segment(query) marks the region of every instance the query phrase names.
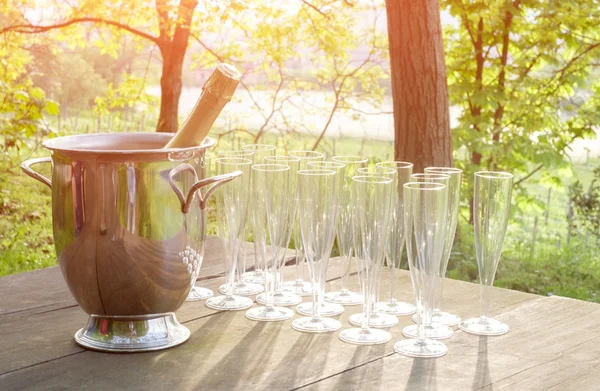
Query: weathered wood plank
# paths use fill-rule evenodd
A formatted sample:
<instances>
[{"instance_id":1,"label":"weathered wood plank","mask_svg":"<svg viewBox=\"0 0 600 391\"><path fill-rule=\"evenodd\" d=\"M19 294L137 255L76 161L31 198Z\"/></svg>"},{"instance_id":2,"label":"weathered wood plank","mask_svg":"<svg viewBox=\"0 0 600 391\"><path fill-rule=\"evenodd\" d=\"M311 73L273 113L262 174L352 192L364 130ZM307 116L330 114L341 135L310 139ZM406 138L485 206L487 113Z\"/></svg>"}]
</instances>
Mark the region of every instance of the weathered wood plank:
<instances>
[{"instance_id":1,"label":"weathered wood plank","mask_svg":"<svg viewBox=\"0 0 600 391\"><path fill-rule=\"evenodd\" d=\"M61 274L59 266L0 278L0 297L11 299L0 301L0 317L13 314L18 316L48 311L48 310L71 306L75 306L76 304ZM222 248L219 238L208 236L205 249L205 256L199 279L222 274L224 269L222 261ZM254 254L252 243L246 243L247 255L251 260Z\"/></svg>"},{"instance_id":2,"label":"weathered wood plank","mask_svg":"<svg viewBox=\"0 0 600 391\"><path fill-rule=\"evenodd\" d=\"M208 389L290 389L303 386L385 357L392 354L393 342L401 338L401 327L411 323L408 317L402 319L400 325L391 329L393 336L392 342L384 345L369 347L359 347L346 344L338 340L337 333L325 335L312 335L300 333L290 329L291 321L268 324L248 321L242 312L232 313L220 313L195 319L185 324L192 330L192 336L186 344L167 351L133 355L112 355L87 351L46 362L0 376L0 389L71 387L84 385L92 387L141 389L146 388L160 388L195 389L202 387ZM478 307L476 301L466 299L478 297L478 285L449 281L447 292L458 298L451 302L461 314L475 313ZM500 289L496 289L495 307L504 313L529 301L539 300L538 296ZM399 293L409 297L411 290L408 273L401 273ZM340 318L345 328L349 314L359 311L358 306L347 310ZM451 351L459 349L461 339L456 337L448 342ZM138 375L141 368L149 368L150 374L144 376ZM339 280L333 280L330 289L338 288ZM60 337L71 340L71 334ZM187 303L180 312L185 314ZM183 320L184 314L178 316Z\"/></svg>"},{"instance_id":3,"label":"weathered wood plank","mask_svg":"<svg viewBox=\"0 0 600 391\"><path fill-rule=\"evenodd\" d=\"M73 334L87 322L87 316L74 302L71 306L56 308L49 306L34 309L37 312L20 312L18 316L8 316L0 317L0 333L3 337L0 341L0 349L3 353L0 357L0 374L83 351L80 347L73 342ZM202 317L214 314L218 312L205 306L205 301L187 302L177 311L177 317L179 321L184 323ZM202 280L202 285L217 292L220 285L224 283L224 277L214 277L214 278ZM222 270L223 266L221 259L210 255L205 261L208 270ZM287 279L293 279L294 267L285 267L284 274ZM335 274L338 268L331 268L330 278L337 278L340 274ZM52 277L64 283L59 274Z\"/></svg>"},{"instance_id":4,"label":"weathered wood plank","mask_svg":"<svg viewBox=\"0 0 600 391\"><path fill-rule=\"evenodd\" d=\"M511 326L511 330L507 335L499 337L477 337L460 332L447 342L450 351L445 357L433 360L414 360L393 353L364 365L307 386L301 389L320 390L338 389L355 390L386 388L423 390L434 389L454 390L477 389L536 390L598 389L598 368L600 364L600 333L596 325L600 322L600 305L560 297L540 298L528 301L497 316Z\"/></svg>"}]
</instances>

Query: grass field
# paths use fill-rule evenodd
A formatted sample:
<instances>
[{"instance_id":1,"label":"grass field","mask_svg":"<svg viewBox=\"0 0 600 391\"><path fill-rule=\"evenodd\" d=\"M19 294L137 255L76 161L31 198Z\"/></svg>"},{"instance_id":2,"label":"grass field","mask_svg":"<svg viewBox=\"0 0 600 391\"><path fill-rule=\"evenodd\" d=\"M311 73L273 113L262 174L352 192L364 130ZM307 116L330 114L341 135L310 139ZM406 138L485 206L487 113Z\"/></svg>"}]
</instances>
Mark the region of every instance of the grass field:
<instances>
[{"instance_id":1,"label":"grass field","mask_svg":"<svg viewBox=\"0 0 600 391\"><path fill-rule=\"evenodd\" d=\"M503 255L496 278L496 285L533 293L561 295L600 302L600 250L595 237L572 234L568 243L567 202L567 187L552 189L548 211L548 224L545 208L533 208L522 215L515 216L509 226ZM56 261L52 236L51 209L51 196L48 188L23 174L18 166L19 161L30 156L47 156L47 152L41 149L31 155L23 150L21 156L2 157L0 161L0 276L32 270L54 265ZM472 227L461 219L448 270L448 277L469 281L477 281L478 275L473 240ZM369 157L373 161L381 161L394 158L392 142L359 140L350 138L338 139L325 138L319 149L330 156L334 154L361 155ZM285 140L274 135L268 135L260 141L266 143L276 143L280 149L302 149L311 147L313 139L300 135ZM77 128L94 132L98 121L91 116L80 116L77 121L71 118L61 122L61 133L72 133L76 121ZM587 164L574 164L575 177L566 180L567 184L579 177L586 186L591 180L592 168L600 164L600 160L596 159ZM112 131L152 131L152 121L147 121L144 129L139 129L139 121L122 121L118 118L112 120ZM217 148L236 148L245 143L252 142L249 138L225 136ZM548 196L548 189L540 185L527 185L527 190L545 204ZM214 216L210 216L209 233L215 233ZM40 170L49 175L49 167L38 166ZM533 235L536 216L537 226Z\"/></svg>"}]
</instances>

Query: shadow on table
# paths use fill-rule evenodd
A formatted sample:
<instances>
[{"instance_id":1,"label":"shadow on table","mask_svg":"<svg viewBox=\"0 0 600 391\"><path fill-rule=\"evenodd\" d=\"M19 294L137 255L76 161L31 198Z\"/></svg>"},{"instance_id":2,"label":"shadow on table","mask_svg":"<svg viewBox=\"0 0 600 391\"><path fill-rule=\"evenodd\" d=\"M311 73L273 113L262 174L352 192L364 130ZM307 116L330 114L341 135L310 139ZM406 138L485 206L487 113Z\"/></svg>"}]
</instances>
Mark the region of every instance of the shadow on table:
<instances>
[{"instance_id":1,"label":"shadow on table","mask_svg":"<svg viewBox=\"0 0 600 391\"><path fill-rule=\"evenodd\" d=\"M382 384L382 376L384 364L379 365L368 366L359 365L358 367L351 367L336 375L338 380L332 389L352 389L358 386L374 390L380 389ZM379 345L348 345L348 349L353 347L355 350L349 364L352 366L365 362L365 359L372 357L369 362L377 357L384 357L386 348L384 343Z\"/></svg>"},{"instance_id":2,"label":"shadow on table","mask_svg":"<svg viewBox=\"0 0 600 391\"><path fill-rule=\"evenodd\" d=\"M474 377L472 387L473 390L477 390L492 384L491 376L489 371L488 352L488 336L480 336L479 339L478 355L477 359L475 376Z\"/></svg>"},{"instance_id":3,"label":"shadow on table","mask_svg":"<svg viewBox=\"0 0 600 391\"><path fill-rule=\"evenodd\" d=\"M288 365L278 365L265 381L266 384L264 388L266 390L274 390L281 389L281 380L285 378L290 380L291 384L294 384L297 377L303 377L301 372L304 368L302 361L311 356L312 352L313 341L317 338L321 337L321 335L302 333L298 338L294 344L280 361L281 363L285 363Z\"/></svg>"},{"instance_id":4,"label":"shadow on table","mask_svg":"<svg viewBox=\"0 0 600 391\"><path fill-rule=\"evenodd\" d=\"M203 377L197 385L197 389L229 389L246 388L246 383L256 381L257 374L261 373L261 367L269 360L273 350L276 345L275 343L281 330L281 323L276 323L268 324L264 322L257 322L254 326L232 347L228 353L224 356L209 369L207 375ZM268 332L264 329L268 328Z\"/></svg>"},{"instance_id":5,"label":"shadow on table","mask_svg":"<svg viewBox=\"0 0 600 391\"><path fill-rule=\"evenodd\" d=\"M436 374L436 367L437 359L423 358L414 358L413 362L407 383L406 389L411 390L433 390L437 389Z\"/></svg>"}]
</instances>

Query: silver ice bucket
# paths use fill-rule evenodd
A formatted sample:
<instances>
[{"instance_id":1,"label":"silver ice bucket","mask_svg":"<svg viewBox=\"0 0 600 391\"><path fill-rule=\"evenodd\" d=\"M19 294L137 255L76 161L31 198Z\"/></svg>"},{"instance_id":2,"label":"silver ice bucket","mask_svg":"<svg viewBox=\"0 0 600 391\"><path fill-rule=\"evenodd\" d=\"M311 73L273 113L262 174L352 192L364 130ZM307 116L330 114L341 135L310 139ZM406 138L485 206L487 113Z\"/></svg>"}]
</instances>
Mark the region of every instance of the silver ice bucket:
<instances>
[{"instance_id":1,"label":"silver ice bucket","mask_svg":"<svg viewBox=\"0 0 600 391\"><path fill-rule=\"evenodd\" d=\"M79 135L56 138L44 142L43 146L51 151L51 158L30 159L21 164L25 173L52 188L53 235L60 268L71 292L83 310L90 315L87 326L75 333L75 341L83 347L99 350L127 352L164 349L182 343L189 338L190 330L178 323L174 313L185 300L199 273L203 260L206 231L205 203L214 188L242 174L238 172L205 179L206 169L205 150L215 144L208 137L200 147L161 149L173 135L162 133L113 133ZM31 165L52 162L52 180L32 170Z\"/></svg>"}]
</instances>

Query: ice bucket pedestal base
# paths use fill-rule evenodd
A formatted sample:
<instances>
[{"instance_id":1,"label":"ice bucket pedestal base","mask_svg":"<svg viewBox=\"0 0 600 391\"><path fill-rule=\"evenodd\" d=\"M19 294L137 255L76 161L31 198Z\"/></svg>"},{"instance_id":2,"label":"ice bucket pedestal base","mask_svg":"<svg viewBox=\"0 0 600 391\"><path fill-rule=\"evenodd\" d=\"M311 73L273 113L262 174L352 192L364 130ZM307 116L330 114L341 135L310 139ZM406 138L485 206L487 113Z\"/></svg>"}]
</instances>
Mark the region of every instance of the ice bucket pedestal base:
<instances>
[{"instance_id":1,"label":"ice bucket pedestal base","mask_svg":"<svg viewBox=\"0 0 600 391\"><path fill-rule=\"evenodd\" d=\"M109 352L140 352L166 349L180 344L186 341L190 335L190 331L178 322L174 313L131 316L118 316L90 315L86 327L79 330L74 337L76 343L85 348L95 350Z\"/></svg>"}]
</instances>

